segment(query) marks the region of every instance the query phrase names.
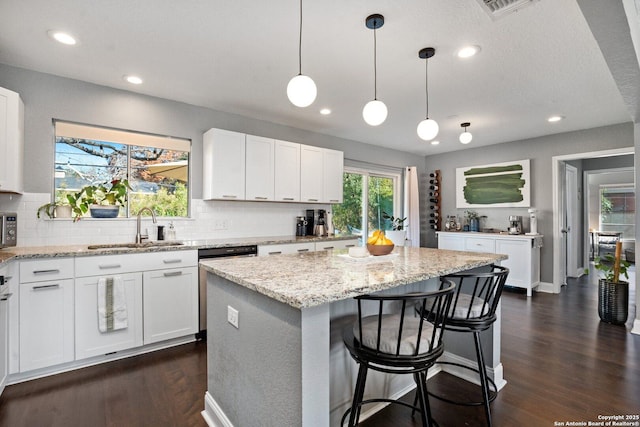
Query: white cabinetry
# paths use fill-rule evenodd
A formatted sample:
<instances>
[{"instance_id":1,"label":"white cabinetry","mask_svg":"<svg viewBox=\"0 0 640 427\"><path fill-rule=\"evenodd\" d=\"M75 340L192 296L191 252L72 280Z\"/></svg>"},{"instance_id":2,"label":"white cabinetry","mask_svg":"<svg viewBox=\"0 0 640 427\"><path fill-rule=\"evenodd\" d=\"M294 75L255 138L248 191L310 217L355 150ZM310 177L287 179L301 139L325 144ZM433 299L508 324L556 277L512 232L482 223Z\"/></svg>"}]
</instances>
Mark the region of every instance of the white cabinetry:
<instances>
[{"instance_id":1,"label":"white cabinetry","mask_svg":"<svg viewBox=\"0 0 640 427\"><path fill-rule=\"evenodd\" d=\"M443 249L478 252L505 254L509 257L500 264L510 269L507 279L507 285L527 289L527 296L532 296L532 289L540 285L540 251L542 236L506 235L453 232L438 232L438 248Z\"/></svg>"},{"instance_id":2,"label":"white cabinetry","mask_svg":"<svg viewBox=\"0 0 640 427\"><path fill-rule=\"evenodd\" d=\"M294 202L300 200L300 191L301 187L300 176L300 144L284 141L275 140L275 199L277 201Z\"/></svg>"},{"instance_id":3,"label":"white cabinetry","mask_svg":"<svg viewBox=\"0 0 640 427\"><path fill-rule=\"evenodd\" d=\"M315 243L315 250L317 251L339 249L346 249L350 247L354 247L358 245L358 239L352 240L337 240L318 242Z\"/></svg>"},{"instance_id":4,"label":"white cabinetry","mask_svg":"<svg viewBox=\"0 0 640 427\"><path fill-rule=\"evenodd\" d=\"M0 87L0 192L5 192L22 193L23 189L23 156L24 134L24 106L19 94Z\"/></svg>"},{"instance_id":5,"label":"white cabinetry","mask_svg":"<svg viewBox=\"0 0 640 427\"><path fill-rule=\"evenodd\" d=\"M9 303L8 301L11 296L10 292L8 292L8 285L0 287L0 396L4 389L9 370ZM7 268L0 268L0 280L4 281L4 278L7 274Z\"/></svg>"},{"instance_id":6,"label":"white cabinetry","mask_svg":"<svg viewBox=\"0 0 640 427\"><path fill-rule=\"evenodd\" d=\"M219 129L211 129L203 135L203 199L245 200L245 134Z\"/></svg>"},{"instance_id":7,"label":"white cabinetry","mask_svg":"<svg viewBox=\"0 0 640 427\"><path fill-rule=\"evenodd\" d=\"M246 135L246 153L245 178L246 182L245 193L246 200L269 201L274 200L274 187L275 147L274 140L267 138L250 135Z\"/></svg>"},{"instance_id":8,"label":"white cabinetry","mask_svg":"<svg viewBox=\"0 0 640 427\"><path fill-rule=\"evenodd\" d=\"M315 243L311 242L304 243L293 243L285 244L263 245L258 246L258 256L278 255L283 254L291 254L296 253L311 252L315 251Z\"/></svg>"},{"instance_id":9,"label":"white cabinetry","mask_svg":"<svg viewBox=\"0 0 640 427\"><path fill-rule=\"evenodd\" d=\"M144 344L148 344L184 336L198 332L198 289L197 285L198 275L197 266L171 269L145 272L143 278Z\"/></svg>"},{"instance_id":10,"label":"white cabinetry","mask_svg":"<svg viewBox=\"0 0 640 427\"><path fill-rule=\"evenodd\" d=\"M300 145L300 198L302 202L318 203L323 201L323 149L316 147L305 145Z\"/></svg>"},{"instance_id":11,"label":"white cabinetry","mask_svg":"<svg viewBox=\"0 0 640 427\"><path fill-rule=\"evenodd\" d=\"M22 262L20 266L20 274L21 280L19 293L20 343L20 368L22 372L72 361L74 360L74 303L73 272L73 259L67 258L42 261L32 261Z\"/></svg>"},{"instance_id":12,"label":"white cabinetry","mask_svg":"<svg viewBox=\"0 0 640 427\"><path fill-rule=\"evenodd\" d=\"M323 202L328 203L342 203L343 199L343 184L344 162L344 152L335 150L325 149L323 151Z\"/></svg>"},{"instance_id":13,"label":"white cabinetry","mask_svg":"<svg viewBox=\"0 0 640 427\"><path fill-rule=\"evenodd\" d=\"M127 324L127 328L104 332L99 331L98 300L98 284L101 276L75 278L75 356L77 360L102 355L143 345L142 326L142 273L131 273L116 276L122 280L124 286Z\"/></svg>"}]
</instances>

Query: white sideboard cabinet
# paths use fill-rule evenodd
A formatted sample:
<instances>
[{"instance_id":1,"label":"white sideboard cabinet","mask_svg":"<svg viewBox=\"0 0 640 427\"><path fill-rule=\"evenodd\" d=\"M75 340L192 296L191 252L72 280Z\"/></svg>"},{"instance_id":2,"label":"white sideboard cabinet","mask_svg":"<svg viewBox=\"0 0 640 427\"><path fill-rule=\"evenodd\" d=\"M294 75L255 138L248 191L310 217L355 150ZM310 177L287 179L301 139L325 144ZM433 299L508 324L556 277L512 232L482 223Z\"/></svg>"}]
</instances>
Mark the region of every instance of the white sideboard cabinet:
<instances>
[{"instance_id":1,"label":"white sideboard cabinet","mask_svg":"<svg viewBox=\"0 0 640 427\"><path fill-rule=\"evenodd\" d=\"M22 193L23 189L23 156L24 134L24 105L18 93L13 92L4 88L0 88L0 192Z\"/></svg>"},{"instance_id":2,"label":"white sideboard cabinet","mask_svg":"<svg viewBox=\"0 0 640 427\"><path fill-rule=\"evenodd\" d=\"M452 250L491 253L507 254L509 258L501 262L501 265L507 267L510 271L507 280L507 285L526 289L528 297L532 295L532 290L540 284L540 249L542 245L542 236L513 235L485 233L459 232L437 232L438 242L438 248Z\"/></svg>"}]
</instances>

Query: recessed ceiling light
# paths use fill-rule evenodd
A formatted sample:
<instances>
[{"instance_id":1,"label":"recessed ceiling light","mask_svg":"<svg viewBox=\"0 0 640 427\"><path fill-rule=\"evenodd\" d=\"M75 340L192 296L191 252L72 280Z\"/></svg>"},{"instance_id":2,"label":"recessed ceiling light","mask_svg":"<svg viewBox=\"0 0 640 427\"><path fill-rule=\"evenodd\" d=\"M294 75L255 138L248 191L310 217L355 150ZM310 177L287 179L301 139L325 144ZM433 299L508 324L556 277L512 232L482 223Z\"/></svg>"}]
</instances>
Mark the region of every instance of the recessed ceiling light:
<instances>
[{"instance_id":1,"label":"recessed ceiling light","mask_svg":"<svg viewBox=\"0 0 640 427\"><path fill-rule=\"evenodd\" d=\"M324 115L328 115L331 114L331 109L327 108L324 108L320 110L320 114Z\"/></svg>"},{"instance_id":2,"label":"recessed ceiling light","mask_svg":"<svg viewBox=\"0 0 640 427\"><path fill-rule=\"evenodd\" d=\"M140 77L133 75L125 75L124 78L126 81L132 84L138 85L143 83L143 81Z\"/></svg>"},{"instance_id":3,"label":"recessed ceiling light","mask_svg":"<svg viewBox=\"0 0 640 427\"><path fill-rule=\"evenodd\" d=\"M470 46L465 46L458 50L457 55L460 58L468 58L473 56L480 52L480 46L474 45L468 45Z\"/></svg>"},{"instance_id":4,"label":"recessed ceiling light","mask_svg":"<svg viewBox=\"0 0 640 427\"><path fill-rule=\"evenodd\" d=\"M551 123L560 121L564 119L564 117L559 115L553 115L555 116L550 116L547 120L548 122L552 122Z\"/></svg>"},{"instance_id":5,"label":"recessed ceiling light","mask_svg":"<svg viewBox=\"0 0 640 427\"><path fill-rule=\"evenodd\" d=\"M61 31L51 30L50 29L47 33L49 37L63 44L68 45L75 45L77 42L75 38L69 34Z\"/></svg>"},{"instance_id":6,"label":"recessed ceiling light","mask_svg":"<svg viewBox=\"0 0 640 427\"><path fill-rule=\"evenodd\" d=\"M434 140L429 143L432 145L439 145L440 143L440 141L438 140Z\"/></svg>"}]
</instances>

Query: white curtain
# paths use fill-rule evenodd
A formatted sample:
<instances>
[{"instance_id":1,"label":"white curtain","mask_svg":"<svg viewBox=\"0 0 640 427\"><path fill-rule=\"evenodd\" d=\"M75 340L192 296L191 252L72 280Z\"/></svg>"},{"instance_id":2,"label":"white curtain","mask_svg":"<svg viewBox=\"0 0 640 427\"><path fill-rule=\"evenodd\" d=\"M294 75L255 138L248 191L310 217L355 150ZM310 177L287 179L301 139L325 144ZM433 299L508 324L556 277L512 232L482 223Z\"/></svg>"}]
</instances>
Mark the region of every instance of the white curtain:
<instances>
[{"instance_id":1,"label":"white curtain","mask_svg":"<svg viewBox=\"0 0 640 427\"><path fill-rule=\"evenodd\" d=\"M405 167L404 198L404 214L407 218L406 225L407 223L407 241L404 245L409 246L420 247L420 223L418 182L417 169L415 166Z\"/></svg>"}]
</instances>

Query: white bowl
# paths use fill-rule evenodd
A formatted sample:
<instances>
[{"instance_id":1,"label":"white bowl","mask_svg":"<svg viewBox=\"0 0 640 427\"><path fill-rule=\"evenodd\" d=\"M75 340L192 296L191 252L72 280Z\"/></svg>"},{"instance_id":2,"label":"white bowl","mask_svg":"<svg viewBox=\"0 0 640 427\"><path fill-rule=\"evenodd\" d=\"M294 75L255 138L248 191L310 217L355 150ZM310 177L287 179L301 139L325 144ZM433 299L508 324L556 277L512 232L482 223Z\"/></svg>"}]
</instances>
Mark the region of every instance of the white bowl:
<instances>
[{"instance_id":1,"label":"white bowl","mask_svg":"<svg viewBox=\"0 0 640 427\"><path fill-rule=\"evenodd\" d=\"M363 258L369 256L369 253L365 247L355 246L357 247L350 247L349 250L349 256L356 258Z\"/></svg>"}]
</instances>

